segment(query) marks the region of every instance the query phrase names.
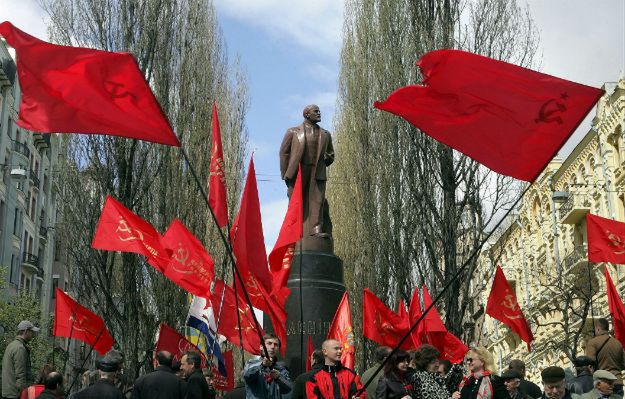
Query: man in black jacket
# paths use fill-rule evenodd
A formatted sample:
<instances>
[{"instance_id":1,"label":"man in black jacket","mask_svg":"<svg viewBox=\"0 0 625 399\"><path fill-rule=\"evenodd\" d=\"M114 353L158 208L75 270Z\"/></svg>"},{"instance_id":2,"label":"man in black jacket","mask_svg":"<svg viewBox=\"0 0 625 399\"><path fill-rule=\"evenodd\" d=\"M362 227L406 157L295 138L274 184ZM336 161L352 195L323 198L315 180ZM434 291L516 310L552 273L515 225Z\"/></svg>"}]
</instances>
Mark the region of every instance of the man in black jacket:
<instances>
[{"instance_id":1,"label":"man in black jacket","mask_svg":"<svg viewBox=\"0 0 625 399\"><path fill-rule=\"evenodd\" d=\"M217 394L214 390L210 389L201 370L201 357L199 353L194 351L189 351L181 358L181 368L184 372L186 377L186 399L214 399Z\"/></svg>"},{"instance_id":2,"label":"man in black jacket","mask_svg":"<svg viewBox=\"0 0 625 399\"><path fill-rule=\"evenodd\" d=\"M89 387L77 393L72 397L75 399L123 399L123 395L120 389L115 386L115 382L118 374L119 364L116 359L108 358L105 356L98 364L99 380Z\"/></svg>"},{"instance_id":3,"label":"man in black jacket","mask_svg":"<svg viewBox=\"0 0 625 399\"><path fill-rule=\"evenodd\" d=\"M526 367L525 362L519 359L512 359L509 364L509 369L517 371L521 376L519 391L531 397L536 399L542 397L542 392L539 386L530 381L525 380L526 371Z\"/></svg>"},{"instance_id":4,"label":"man in black jacket","mask_svg":"<svg viewBox=\"0 0 625 399\"><path fill-rule=\"evenodd\" d=\"M171 368L173 357L171 353L166 351L161 351L156 354L158 365L154 372L145 375L136 380L132 393L132 399L182 399L184 395L182 383L173 372Z\"/></svg>"},{"instance_id":5,"label":"man in black jacket","mask_svg":"<svg viewBox=\"0 0 625 399\"><path fill-rule=\"evenodd\" d=\"M311 357L311 370L303 373L298 376L295 380L291 399L306 399L306 382L310 380L310 379L315 372L321 369L324 363L324 356L322 350L317 349L312 352Z\"/></svg>"},{"instance_id":6,"label":"man in black jacket","mask_svg":"<svg viewBox=\"0 0 625 399\"><path fill-rule=\"evenodd\" d=\"M63 396L63 377L60 373L53 371L45 376L44 380L44 384L45 388L35 399L56 399Z\"/></svg>"}]
</instances>

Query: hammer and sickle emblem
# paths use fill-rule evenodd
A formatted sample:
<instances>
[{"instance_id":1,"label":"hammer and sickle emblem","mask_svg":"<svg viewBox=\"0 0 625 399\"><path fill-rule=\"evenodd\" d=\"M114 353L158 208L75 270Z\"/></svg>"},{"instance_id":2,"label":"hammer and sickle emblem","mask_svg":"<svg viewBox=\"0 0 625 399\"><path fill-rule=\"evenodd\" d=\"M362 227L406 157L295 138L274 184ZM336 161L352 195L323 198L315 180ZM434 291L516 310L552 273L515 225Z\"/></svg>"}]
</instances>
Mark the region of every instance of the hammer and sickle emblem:
<instances>
[{"instance_id":1,"label":"hammer and sickle emblem","mask_svg":"<svg viewBox=\"0 0 625 399\"><path fill-rule=\"evenodd\" d=\"M250 274L248 277L246 287L250 288L249 293L250 296L255 297L261 297L262 295L258 286L258 284L255 278Z\"/></svg>"},{"instance_id":2,"label":"hammer and sickle emblem","mask_svg":"<svg viewBox=\"0 0 625 399\"><path fill-rule=\"evenodd\" d=\"M183 353L183 354L190 350L194 349L187 340L180 339L178 343L178 345L179 353Z\"/></svg>"},{"instance_id":3,"label":"hammer and sickle emblem","mask_svg":"<svg viewBox=\"0 0 625 399\"><path fill-rule=\"evenodd\" d=\"M172 256L172 258L177 262L171 263L171 267L177 272L185 274L190 274L193 272L187 266L187 261L189 257L189 252L187 249L182 247L182 244L179 244L179 246Z\"/></svg>"},{"instance_id":4,"label":"hammer and sickle emblem","mask_svg":"<svg viewBox=\"0 0 625 399\"><path fill-rule=\"evenodd\" d=\"M132 93L125 89L125 84L109 81L104 82L104 87L108 94L113 98L121 98L130 97L133 102L136 101L136 96Z\"/></svg>"},{"instance_id":5,"label":"hammer and sickle emblem","mask_svg":"<svg viewBox=\"0 0 625 399\"><path fill-rule=\"evenodd\" d=\"M606 230L607 236L615 250L614 253L618 255L624 254L625 252L625 246L622 239L617 235L608 230ZM620 250L616 250L619 249L620 247Z\"/></svg>"},{"instance_id":6,"label":"hammer and sickle emblem","mask_svg":"<svg viewBox=\"0 0 625 399\"><path fill-rule=\"evenodd\" d=\"M521 317L523 316L518 314L520 309L519 308L518 304L514 298L512 294L508 294L507 296L506 294L504 301L501 302L501 305L505 308L509 309L513 314L514 315L509 315L504 310L504 314L507 318L512 319L516 319L523 318Z\"/></svg>"},{"instance_id":7,"label":"hammer and sickle emblem","mask_svg":"<svg viewBox=\"0 0 625 399\"><path fill-rule=\"evenodd\" d=\"M556 122L559 124L563 124L562 118L556 114L566 111L566 105L562 102L560 102L555 99L550 99L544 103L541 107L539 111L539 115L537 119L535 119L535 123L543 122L546 123ZM563 99L567 97L565 93L561 96Z\"/></svg>"},{"instance_id":8,"label":"hammer and sickle emblem","mask_svg":"<svg viewBox=\"0 0 625 399\"><path fill-rule=\"evenodd\" d=\"M134 233L132 228L128 224L126 220L120 217L116 231L117 232L128 233L128 236L122 237L122 235L118 235L118 238L122 241L126 242L127 241L131 241L136 240L143 241L144 237L141 231L134 229Z\"/></svg>"},{"instance_id":9,"label":"hammer and sickle emblem","mask_svg":"<svg viewBox=\"0 0 625 399\"><path fill-rule=\"evenodd\" d=\"M84 319L81 317L77 317L73 315L69 317L72 324L72 329L76 331L83 332L88 332L83 326Z\"/></svg>"}]
</instances>

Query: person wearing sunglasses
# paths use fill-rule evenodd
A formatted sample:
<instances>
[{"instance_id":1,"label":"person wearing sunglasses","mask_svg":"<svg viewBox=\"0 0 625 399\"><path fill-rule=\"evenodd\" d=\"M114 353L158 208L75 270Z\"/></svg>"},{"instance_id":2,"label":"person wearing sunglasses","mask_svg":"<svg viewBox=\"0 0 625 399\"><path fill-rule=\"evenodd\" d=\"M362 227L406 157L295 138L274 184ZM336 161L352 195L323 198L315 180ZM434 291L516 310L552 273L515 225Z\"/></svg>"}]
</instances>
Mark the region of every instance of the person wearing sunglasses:
<instances>
[{"instance_id":1,"label":"person wearing sunglasses","mask_svg":"<svg viewBox=\"0 0 625 399\"><path fill-rule=\"evenodd\" d=\"M496 374L496 369L492 354L486 349L482 347L474 347L465 355L465 364L470 374L460 385L460 390L452 395L452 399L510 399L508 392L502 380Z\"/></svg>"}]
</instances>

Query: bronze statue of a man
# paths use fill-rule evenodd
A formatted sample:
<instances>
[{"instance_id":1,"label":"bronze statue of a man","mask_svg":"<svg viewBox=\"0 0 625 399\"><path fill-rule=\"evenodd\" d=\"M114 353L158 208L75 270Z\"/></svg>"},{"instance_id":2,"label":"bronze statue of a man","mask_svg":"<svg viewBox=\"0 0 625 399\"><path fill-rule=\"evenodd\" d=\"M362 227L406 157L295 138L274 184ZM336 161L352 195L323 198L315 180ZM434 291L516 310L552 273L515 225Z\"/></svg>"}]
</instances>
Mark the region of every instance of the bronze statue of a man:
<instances>
[{"instance_id":1,"label":"bronze statue of a man","mask_svg":"<svg viewBox=\"0 0 625 399\"><path fill-rule=\"evenodd\" d=\"M308 233L304 230L304 235L308 234L320 237L329 237L331 233L331 224L328 210L329 208L325 196L327 175L326 168L334 162L334 151L330 133L318 125L321 119L321 114L318 105L308 105L303 109L304 122L298 126L290 128L286 132L279 151L281 176L285 181L288 188L288 195L290 199L298 171L298 166L302 165L302 181L304 208L304 225L309 226Z\"/></svg>"}]
</instances>

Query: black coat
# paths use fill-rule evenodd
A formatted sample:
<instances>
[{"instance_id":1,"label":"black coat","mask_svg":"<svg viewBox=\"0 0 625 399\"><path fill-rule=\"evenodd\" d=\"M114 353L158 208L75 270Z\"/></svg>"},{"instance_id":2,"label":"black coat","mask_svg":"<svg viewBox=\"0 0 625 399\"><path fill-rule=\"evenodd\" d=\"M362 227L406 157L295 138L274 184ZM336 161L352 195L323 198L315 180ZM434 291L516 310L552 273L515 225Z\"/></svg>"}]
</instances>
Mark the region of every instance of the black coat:
<instances>
[{"instance_id":1,"label":"black coat","mask_svg":"<svg viewBox=\"0 0 625 399\"><path fill-rule=\"evenodd\" d=\"M409 394L405 386L408 384L408 378L402 382L395 374L391 374L388 376L383 377L378 380L378 384L376 390L376 395L375 399L400 399Z\"/></svg>"},{"instance_id":2,"label":"black coat","mask_svg":"<svg viewBox=\"0 0 625 399\"><path fill-rule=\"evenodd\" d=\"M51 390L46 389L42 391L35 399L58 399L58 397L55 393L55 392Z\"/></svg>"},{"instance_id":3,"label":"black coat","mask_svg":"<svg viewBox=\"0 0 625 399\"><path fill-rule=\"evenodd\" d=\"M314 365L310 371L305 372L301 374L295 379L293 387L291 394L291 399L306 399L306 382L310 380L313 374L318 370L322 368L321 365Z\"/></svg>"},{"instance_id":4,"label":"black coat","mask_svg":"<svg viewBox=\"0 0 625 399\"><path fill-rule=\"evenodd\" d=\"M184 395L183 383L173 372L171 368L166 366L158 366L154 372L145 375L136 380L132 393L132 399L183 399Z\"/></svg>"},{"instance_id":5,"label":"black coat","mask_svg":"<svg viewBox=\"0 0 625 399\"><path fill-rule=\"evenodd\" d=\"M234 388L232 391L228 392L224 395L224 399L245 399L246 395L245 386L241 386Z\"/></svg>"},{"instance_id":6,"label":"black coat","mask_svg":"<svg viewBox=\"0 0 625 399\"><path fill-rule=\"evenodd\" d=\"M209 387L205 379L201 370L195 369L191 375L189 375L186 381L186 399L215 399L217 393Z\"/></svg>"},{"instance_id":7,"label":"black coat","mask_svg":"<svg viewBox=\"0 0 625 399\"><path fill-rule=\"evenodd\" d=\"M75 394L74 399L123 399L122 393L114 384L114 383L106 379L100 379L91 386Z\"/></svg>"},{"instance_id":8,"label":"black coat","mask_svg":"<svg viewBox=\"0 0 625 399\"><path fill-rule=\"evenodd\" d=\"M483 377L481 377L476 380L474 376L470 376L460 391L461 395L461 399L476 399L477 397L478 390L482 382ZM510 399L510 397L502 379L495 375L490 376L492 387L493 395L493 399Z\"/></svg>"},{"instance_id":9,"label":"black coat","mask_svg":"<svg viewBox=\"0 0 625 399\"><path fill-rule=\"evenodd\" d=\"M589 372L583 372L578 375L572 379L566 384L566 388L573 394L577 394L581 395L590 391L594 388L593 377Z\"/></svg>"}]
</instances>

